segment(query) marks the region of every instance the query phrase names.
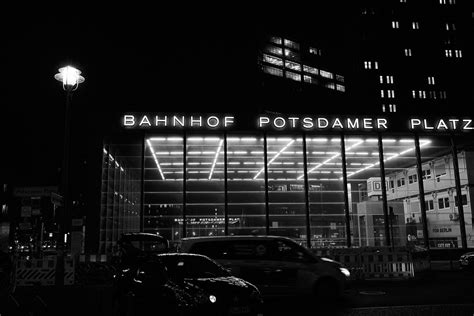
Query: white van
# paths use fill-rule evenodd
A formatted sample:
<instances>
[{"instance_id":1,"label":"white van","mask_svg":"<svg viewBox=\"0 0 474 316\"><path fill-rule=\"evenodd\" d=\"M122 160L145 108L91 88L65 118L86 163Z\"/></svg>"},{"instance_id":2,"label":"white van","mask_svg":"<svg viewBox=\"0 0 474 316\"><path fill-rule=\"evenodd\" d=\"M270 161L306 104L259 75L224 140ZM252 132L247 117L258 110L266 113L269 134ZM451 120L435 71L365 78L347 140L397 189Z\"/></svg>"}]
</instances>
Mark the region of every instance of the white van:
<instances>
[{"instance_id":1,"label":"white van","mask_svg":"<svg viewBox=\"0 0 474 316\"><path fill-rule=\"evenodd\" d=\"M351 273L338 262L326 258L318 257L306 248L298 244L290 238L275 236L237 236L191 237L182 239L180 251L202 254L214 259L225 267L230 269L232 274L255 284L265 296L282 295L295 295L314 294L325 299L338 298L346 287Z\"/></svg>"}]
</instances>

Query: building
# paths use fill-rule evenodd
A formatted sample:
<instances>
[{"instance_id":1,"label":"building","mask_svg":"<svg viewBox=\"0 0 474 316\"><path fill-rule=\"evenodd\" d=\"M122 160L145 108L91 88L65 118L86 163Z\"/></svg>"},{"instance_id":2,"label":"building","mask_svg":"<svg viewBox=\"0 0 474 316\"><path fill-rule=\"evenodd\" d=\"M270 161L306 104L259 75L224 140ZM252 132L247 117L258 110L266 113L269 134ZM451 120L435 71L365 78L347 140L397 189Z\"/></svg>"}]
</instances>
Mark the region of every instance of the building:
<instances>
[{"instance_id":1,"label":"building","mask_svg":"<svg viewBox=\"0 0 474 316\"><path fill-rule=\"evenodd\" d=\"M418 244L438 248L472 246L472 212L470 191L472 155L472 110L462 107L472 100L472 93L466 80L470 58L468 43L471 19L463 1L438 0L422 1L358 1L346 6L341 16L317 19L313 12L302 12L296 19L298 23L264 24L253 39L256 45L239 45L243 39L230 36L230 44L215 57L217 66L196 66L204 83L192 86L176 98L176 104L163 106L160 110L142 105L92 118L89 125L97 136L91 144L87 155L89 180L83 187L87 197L86 249L91 252L112 253L121 233L131 231L158 232L175 244L184 236L266 233L288 236L312 247L351 247ZM179 69L168 84L177 92L185 88L174 84L184 69ZM185 111L184 101L200 105L193 112ZM231 55L234 46L239 48L239 54ZM242 46L249 50L242 59ZM240 67L238 60L243 60L247 67ZM194 63L187 60L186 67ZM442 176L442 160L445 172Z\"/></svg>"}]
</instances>

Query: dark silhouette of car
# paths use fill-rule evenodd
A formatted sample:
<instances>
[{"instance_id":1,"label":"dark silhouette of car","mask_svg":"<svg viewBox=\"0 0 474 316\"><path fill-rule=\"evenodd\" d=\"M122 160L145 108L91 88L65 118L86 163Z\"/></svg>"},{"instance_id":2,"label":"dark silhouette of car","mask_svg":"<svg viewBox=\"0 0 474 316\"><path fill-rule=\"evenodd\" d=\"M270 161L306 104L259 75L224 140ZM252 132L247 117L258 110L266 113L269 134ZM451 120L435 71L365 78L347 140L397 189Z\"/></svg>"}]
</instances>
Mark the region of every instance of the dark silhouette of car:
<instances>
[{"instance_id":1,"label":"dark silhouette of car","mask_svg":"<svg viewBox=\"0 0 474 316\"><path fill-rule=\"evenodd\" d=\"M155 311L159 314L168 315L262 315L263 301L259 291L253 284L231 275L227 270L211 259L202 255L179 253L167 253L152 256L138 264L133 268L128 268L121 271L115 276L115 285L114 304L116 312L121 315L143 315Z\"/></svg>"},{"instance_id":2,"label":"dark silhouette of car","mask_svg":"<svg viewBox=\"0 0 474 316\"><path fill-rule=\"evenodd\" d=\"M345 290L349 285L350 271L340 263L330 259L317 256L307 249L289 238L277 236L268 236L240 235L234 236L190 237L182 239L181 251L189 253L196 253L208 256L231 270L233 274L251 282L257 286L265 297L270 297L294 295L298 296L315 294L323 303L340 298Z\"/></svg>"},{"instance_id":3,"label":"dark silhouette of car","mask_svg":"<svg viewBox=\"0 0 474 316\"><path fill-rule=\"evenodd\" d=\"M136 264L142 260L146 260L149 256L161 253L165 253L169 251L169 243L167 239L161 235L149 233L136 232L134 233L126 233L122 234L118 242L118 253L116 254L114 262L122 268Z\"/></svg>"},{"instance_id":4,"label":"dark silhouette of car","mask_svg":"<svg viewBox=\"0 0 474 316\"><path fill-rule=\"evenodd\" d=\"M461 269L466 270L473 270L474 272L474 252L469 252L462 255L461 256L459 260L460 266Z\"/></svg>"}]
</instances>

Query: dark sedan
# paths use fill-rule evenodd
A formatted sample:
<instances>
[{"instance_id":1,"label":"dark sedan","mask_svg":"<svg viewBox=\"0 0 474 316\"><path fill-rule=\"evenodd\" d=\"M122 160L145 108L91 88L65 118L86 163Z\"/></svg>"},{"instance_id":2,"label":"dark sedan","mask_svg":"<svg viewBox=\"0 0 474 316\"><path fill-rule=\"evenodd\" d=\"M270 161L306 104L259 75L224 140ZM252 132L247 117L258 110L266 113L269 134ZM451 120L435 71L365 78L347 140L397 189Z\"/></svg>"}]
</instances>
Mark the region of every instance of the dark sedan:
<instances>
[{"instance_id":1,"label":"dark sedan","mask_svg":"<svg viewBox=\"0 0 474 316\"><path fill-rule=\"evenodd\" d=\"M260 315L263 307L263 302L259 290L253 285L243 280L233 276L224 268L208 257L201 255L181 253L169 253L156 255L141 263L134 269L125 269L116 276L116 306L118 312L128 315L140 315L146 311L155 311L169 315Z\"/></svg>"}]
</instances>

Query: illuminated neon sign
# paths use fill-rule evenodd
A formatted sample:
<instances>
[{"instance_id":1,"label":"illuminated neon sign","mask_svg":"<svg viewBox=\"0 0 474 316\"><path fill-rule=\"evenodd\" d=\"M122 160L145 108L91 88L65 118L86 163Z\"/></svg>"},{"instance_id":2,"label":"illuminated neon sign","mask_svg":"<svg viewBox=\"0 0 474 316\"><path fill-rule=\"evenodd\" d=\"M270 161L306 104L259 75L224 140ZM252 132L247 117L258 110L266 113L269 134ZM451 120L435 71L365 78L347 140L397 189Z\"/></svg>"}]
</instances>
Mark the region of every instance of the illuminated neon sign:
<instances>
[{"instance_id":1,"label":"illuminated neon sign","mask_svg":"<svg viewBox=\"0 0 474 316\"><path fill-rule=\"evenodd\" d=\"M473 119L457 119L453 118L449 119L440 119L431 121L431 120L420 118L411 118L409 122L409 129L413 130L417 129L427 131L433 130L437 131L458 130L473 130L474 128Z\"/></svg>"},{"instance_id":2,"label":"illuminated neon sign","mask_svg":"<svg viewBox=\"0 0 474 316\"><path fill-rule=\"evenodd\" d=\"M189 116L179 115L143 115L127 114L122 116L122 126L128 128L146 128L155 127L198 128L202 127L209 128L230 128L234 123L234 116L224 116L210 115L206 116L200 115Z\"/></svg>"},{"instance_id":3,"label":"illuminated neon sign","mask_svg":"<svg viewBox=\"0 0 474 316\"><path fill-rule=\"evenodd\" d=\"M267 116L259 116L257 124L258 128L268 128L268 127L279 130L286 129L320 130L333 129L341 129L357 130L361 129L366 130L386 130L388 127L388 122L386 118L356 117L341 118L339 117L308 117L310 116L301 117L293 116L289 117L277 116L273 117Z\"/></svg>"}]
</instances>

